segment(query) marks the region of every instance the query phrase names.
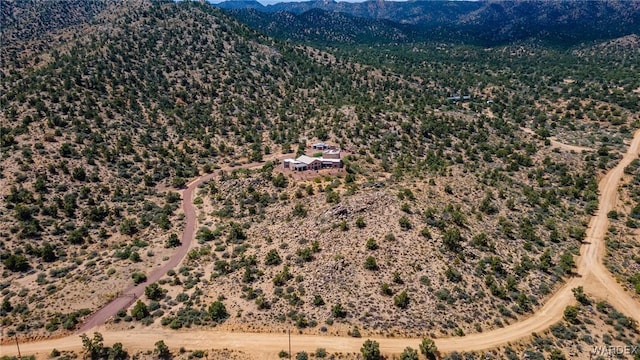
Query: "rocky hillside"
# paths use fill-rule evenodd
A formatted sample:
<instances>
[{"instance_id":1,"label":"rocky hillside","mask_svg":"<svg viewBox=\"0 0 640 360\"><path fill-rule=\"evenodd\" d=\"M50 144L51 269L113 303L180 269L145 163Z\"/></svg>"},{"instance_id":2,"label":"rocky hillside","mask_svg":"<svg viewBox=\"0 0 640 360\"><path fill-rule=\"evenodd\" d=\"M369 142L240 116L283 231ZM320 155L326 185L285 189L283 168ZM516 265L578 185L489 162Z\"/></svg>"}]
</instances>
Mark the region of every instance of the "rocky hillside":
<instances>
[{"instance_id":1,"label":"rocky hillside","mask_svg":"<svg viewBox=\"0 0 640 360\"><path fill-rule=\"evenodd\" d=\"M638 127L638 60L633 53L614 53L586 60L579 54L529 45L484 48L438 43L357 46L323 49L281 42L252 31L237 20L206 4L183 2L151 3L142 1L119 6L107 2L89 19L56 23L57 14L42 35L12 42L11 55L4 52L0 88L1 205L2 325L23 338L73 330L84 317L132 283L142 281L146 271L167 261L184 224L179 201L184 184L203 173L217 172L216 178L200 188L194 203L199 207L197 239L183 264L147 290L139 303L120 313L110 326L221 326L279 332L281 324L294 325L304 332L462 335L504 325L532 313L559 282L572 275L573 257L584 235L586 221L597 205L597 175L614 164L631 128ZM285 173L278 161L250 171L237 166L292 152L314 154L306 145L321 139L345 149L345 169L334 173ZM585 152L570 151L556 143L585 147ZM456 101L455 95L470 95L469 101ZM53 4L46 11L61 11Z\"/></svg>"}]
</instances>

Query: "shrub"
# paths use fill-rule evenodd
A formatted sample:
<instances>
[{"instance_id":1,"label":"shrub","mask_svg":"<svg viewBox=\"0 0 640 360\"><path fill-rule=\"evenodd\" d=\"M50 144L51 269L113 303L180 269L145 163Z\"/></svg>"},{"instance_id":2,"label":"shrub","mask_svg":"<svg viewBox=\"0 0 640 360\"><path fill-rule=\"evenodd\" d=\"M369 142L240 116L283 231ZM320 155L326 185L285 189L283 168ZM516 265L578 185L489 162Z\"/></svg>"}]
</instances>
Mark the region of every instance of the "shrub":
<instances>
[{"instance_id":1,"label":"shrub","mask_svg":"<svg viewBox=\"0 0 640 360\"><path fill-rule=\"evenodd\" d=\"M302 218L306 217L308 212L306 208L303 204L300 203L296 203L293 210L293 215L298 217L302 217Z\"/></svg>"},{"instance_id":2,"label":"shrub","mask_svg":"<svg viewBox=\"0 0 640 360\"><path fill-rule=\"evenodd\" d=\"M394 305L402 309L406 309L408 307L410 300L408 295L406 291L402 291L402 292L394 297Z\"/></svg>"},{"instance_id":3,"label":"shrub","mask_svg":"<svg viewBox=\"0 0 640 360\"><path fill-rule=\"evenodd\" d=\"M224 304L220 301L215 301L210 305L208 310L209 314L212 319L213 320L217 322L222 322L227 319L229 315Z\"/></svg>"},{"instance_id":4,"label":"shrub","mask_svg":"<svg viewBox=\"0 0 640 360\"><path fill-rule=\"evenodd\" d=\"M169 359L171 358L171 354L169 349L167 345L165 344L163 340L160 340L155 343L155 348L156 346L154 353L156 354L158 358L163 359Z\"/></svg>"},{"instance_id":5,"label":"shrub","mask_svg":"<svg viewBox=\"0 0 640 360\"><path fill-rule=\"evenodd\" d=\"M170 248L177 247L181 245L181 242L178 237L175 233L172 233L167 240L166 245L165 243L165 248Z\"/></svg>"},{"instance_id":6,"label":"shrub","mask_svg":"<svg viewBox=\"0 0 640 360\"><path fill-rule=\"evenodd\" d=\"M439 355L439 353L437 347L435 343L432 339L427 338L423 338L423 339L419 346L420 351L427 359L432 360L436 360Z\"/></svg>"},{"instance_id":7,"label":"shrub","mask_svg":"<svg viewBox=\"0 0 640 360\"><path fill-rule=\"evenodd\" d=\"M403 216L399 219L399 223L402 230L406 231L411 229L412 227L412 225L410 221L407 216Z\"/></svg>"},{"instance_id":8,"label":"shrub","mask_svg":"<svg viewBox=\"0 0 640 360\"><path fill-rule=\"evenodd\" d=\"M145 303L139 300L136 303L136 304L132 310L131 311L131 316L137 320L139 321L149 316L150 314L148 309Z\"/></svg>"},{"instance_id":9,"label":"shrub","mask_svg":"<svg viewBox=\"0 0 640 360\"><path fill-rule=\"evenodd\" d=\"M377 360L381 359L381 355L378 342L369 339L364 342L362 347L361 350L360 350L363 356L364 360Z\"/></svg>"},{"instance_id":10,"label":"shrub","mask_svg":"<svg viewBox=\"0 0 640 360\"><path fill-rule=\"evenodd\" d=\"M406 347L403 352L400 356L400 360L417 360L419 359L418 354L418 352L410 347Z\"/></svg>"},{"instance_id":11,"label":"shrub","mask_svg":"<svg viewBox=\"0 0 640 360\"><path fill-rule=\"evenodd\" d=\"M389 296L393 295L393 292L388 283L383 283L381 286L381 293L384 295Z\"/></svg>"},{"instance_id":12,"label":"shrub","mask_svg":"<svg viewBox=\"0 0 640 360\"><path fill-rule=\"evenodd\" d=\"M460 249L461 236L460 231L456 228L452 228L447 230L444 234L443 239L443 243L447 249L453 252L459 251Z\"/></svg>"},{"instance_id":13,"label":"shrub","mask_svg":"<svg viewBox=\"0 0 640 360\"><path fill-rule=\"evenodd\" d=\"M122 234L129 235L133 235L138 231L135 219L130 218L126 218L122 223L120 226L120 231Z\"/></svg>"},{"instance_id":14,"label":"shrub","mask_svg":"<svg viewBox=\"0 0 640 360\"><path fill-rule=\"evenodd\" d=\"M343 307L341 303L336 303L332 308L332 315L336 318L345 318L347 314L346 310Z\"/></svg>"},{"instance_id":15,"label":"shrub","mask_svg":"<svg viewBox=\"0 0 640 360\"><path fill-rule=\"evenodd\" d=\"M282 261L280 256L277 250L275 249L271 249L267 254L265 258L265 264L268 265L279 265Z\"/></svg>"},{"instance_id":16,"label":"shrub","mask_svg":"<svg viewBox=\"0 0 640 360\"><path fill-rule=\"evenodd\" d=\"M316 306L321 306L325 304L325 303L323 299L320 295L316 294L313 299L313 305Z\"/></svg>"},{"instance_id":17,"label":"shrub","mask_svg":"<svg viewBox=\"0 0 640 360\"><path fill-rule=\"evenodd\" d=\"M9 270L15 272L23 272L29 270L30 266L25 256L20 254L11 254L3 261L3 265Z\"/></svg>"},{"instance_id":18,"label":"shrub","mask_svg":"<svg viewBox=\"0 0 640 360\"><path fill-rule=\"evenodd\" d=\"M375 271L379 269L378 264L377 266L376 260L373 256L369 256L365 261L364 266L364 268L371 271Z\"/></svg>"},{"instance_id":19,"label":"shrub","mask_svg":"<svg viewBox=\"0 0 640 360\"><path fill-rule=\"evenodd\" d=\"M145 291L145 295L151 300L159 300L163 297L164 293L164 289L163 289L156 283L154 283L147 286L146 285Z\"/></svg>"},{"instance_id":20,"label":"shrub","mask_svg":"<svg viewBox=\"0 0 640 360\"><path fill-rule=\"evenodd\" d=\"M135 272L132 274L132 278L134 282L136 285L145 282L147 279L146 274L145 274L141 272Z\"/></svg>"},{"instance_id":21,"label":"shrub","mask_svg":"<svg viewBox=\"0 0 640 360\"><path fill-rule=\"evenodd\" d=\"M577 319L578 313L578 308L575 306L567 306L564 311L564 319L570 323L574 324L578 322L578 317Z\"/></svg>"},{"instance_id":22,"label":"shrub","mask_svg":"<svg viewBox=\"0 0 640 360\"><path fill-rule=\"evenodd\" d=\"M322 348L318 348L317 350L316 348L315 354L316 358L325 358L327 355L326 349Z\"/></svg>"}]
</instances>

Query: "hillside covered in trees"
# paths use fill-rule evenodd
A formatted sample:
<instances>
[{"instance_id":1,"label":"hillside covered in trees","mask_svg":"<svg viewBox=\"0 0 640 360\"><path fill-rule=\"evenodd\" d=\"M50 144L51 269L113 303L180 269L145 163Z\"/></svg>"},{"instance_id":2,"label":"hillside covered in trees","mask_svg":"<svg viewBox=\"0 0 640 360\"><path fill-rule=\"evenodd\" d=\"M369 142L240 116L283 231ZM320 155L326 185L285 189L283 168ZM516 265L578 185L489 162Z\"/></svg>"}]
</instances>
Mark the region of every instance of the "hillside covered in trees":
<instances>
[{"instance_id":1,"label":"hillside covered in trees","mask_svg":"<svg viewBox=\"0 0 640 360\"><path fill-rule=\"evenodd\" d=\"M640 32L640 1L607 1L593 2L548 0L540 1L386 1L373 0L360 2L316 1L282 2L264 6L254 1L236 1L232 0L213 4L214 6L228 10L248 25L271 35L298 40L340 42L352 42L355 34L359 41L364 38L371 42L451 41L486 46L504 45L517 41L539 41L556 46L571 46L590 41L598 40L602 41ZM404 35L389 38L383 30L390 28ZM363 37L362 33L368 33L371 37Z\"/></svg>"},{"instance_id":2,"label":"hillside covered in trees","mask_svg":"<svg viewBox=\"0 0 640 360\"><path fill-rule=\"evenodd\" d=\"M0 82L0 187L2 326L21 339L74 331L84 319L131 284L144 281L147 272L167 261L180 241L185 216L180 204L185 185L203 174L217 174L194 194L199 230L184 262L148 288L141 300L111 320L110 327L149 326L175 329L201 326L279 332L286 325L313 334L457 336L501 327L531 315L562 282L571 277L590 215L598 208L597 178L617 162L633 130L639 128L640 58L637 37L629 36L564 48L548 47L533 41L480 47L452 39L388 41L404 34L388 21L366 20L378 33L338 30L353 37L347 41L316 33L323 47L270 37L244 25L232 15L201 2L71 2L72 17L62 17L59 2L3 4L2 46ZM638 286L640 248L636 240L639 216L637 191L629 190L610 230L618 236L609 256L629 264L615 271L631 292ZM295 174L283 170L279 159L304 153L317 140L341 147L345 166L341 171ZM627 183L635 184L636 163L628 169ZM341 14L339 18L359 25L364 20ZM327 13L318 11L299 16L323 18ZM638 343L637 332L627 329L630 342ZM32 29L20 25L41 18ZM328 28L341 28L326 18Z\"/></svg>"}]
</instances>

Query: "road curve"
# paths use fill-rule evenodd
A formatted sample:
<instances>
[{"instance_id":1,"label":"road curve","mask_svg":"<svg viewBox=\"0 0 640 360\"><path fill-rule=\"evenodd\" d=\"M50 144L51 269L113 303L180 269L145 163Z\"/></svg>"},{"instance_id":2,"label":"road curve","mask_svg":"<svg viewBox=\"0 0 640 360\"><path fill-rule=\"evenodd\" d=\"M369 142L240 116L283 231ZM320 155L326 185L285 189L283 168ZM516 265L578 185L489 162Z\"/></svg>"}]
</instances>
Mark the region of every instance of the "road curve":
<instances>
[{"instance_id":1,"label":"road curve","mask_svg":"<svg viewBox=\"0 0 640 360\"><path fill-rule=\"evenodd\" d=\"M185 224L181 239L181 244L166 263L147 274L147 280L137 285L133 284L124 290L121 295L108 303L87 318L77 333L85 333L91 329L104 324L107 320L116 315L119 310L128 308L135 300L143 294L146 286L159 280L171 269L176 267L182 261L189 249L194 238L196 223L196 214L192 199L193 194L198 185L214 177L216 174L207 174L189 183L183 192L182 197L182 205L185 215Z\"/></svg>"},{"instance_id":2,"label":"road curve","mask_svg":"<svg viewBox=\"0 0 640 360\"><path fill-rule=\"evenodd\" d=\"M606 251L604 240L609 224L607 213L614 208L618 197L617 189L624 169L640 153L640 130L638 130L620 162L599 181L599 209L590 221L585 242L581 248L581 255L577 260L577 276L571 278L545 302L542 308L526 319L500 329L459 337L436 339L439 351L448 352L456 350L479 351L497 347L529 336L534 332L542 332L561 319L566 306L576 302L570 289L583 285L587 293L600 299L605 299L620 311L640 322L640 303L621 287L602 264ZM131 351L149 350L157 340L163 340L172 348L185 347L191 349L235 349L262 359L276 359L279 351L288 347L288 336L284 333L259 333L233 332L208 329L173 331L153 325L152 327L114 331L103 328L97 328L103 335L107 344L120 342ZM310 352L321 346L330 352L358 352L364 340L350 337L293 334L291 338L293 352L305 350ZM54 347L60 350L81 350L81 344L76 335L68 337L21 344L22 352L45 358ZM214 176L210 174L193 181L188 186L183 199L186 223L183 239L183 246L192 239L195 228L195 210L190 199L196 186ZM384 353L401 353L406 346L417 348L420 340L416 338L374 338ZM0 349L0 354L15 354L15 346L3 345ZM157 270L162 277L161 269L170 269L169 263ZM249 164L246 168L256 168L259 164ZM190 239L185 242L184 235L189 235Z\"/></svg>"},{"instance_id":3,"label":"road curve","mask_svg":"<svg viewBox=\"0 0 640 360\"><path fill-rule=\"evenodd\" d=\"M640 323L640 303L621 286L607 269L603 262L605 256L607 252L604 240L609 226L608 212L614 210L618 197L618 185L626 167L640 154L640 130L637 130L625 154L615 168L611 169L599 183L599 191L600 195L598 212L591 220L588 228L592 231L587 233L585 252L580 261L587 264L577 264L589 268L584 283L585 290L598 297L606 300L619 311L633 318Z\"/></svg>"},{"instance_id":4,"label":"road curve","mask_svg":"<svg viewBox=\"0 0 640 360\"><path fill-rule=\"evenodd\" d=\"M185 224L181 239L181 244L166 263L159 267L152 270L147 276L147 280L137 285L133 284L120 293L120 296L114 299L89 316L85 321L77 332L77 334L85 333L93 328L103 325L109 319L114 316L122 309L126 309L138 298L143 294L146 286L155 282L162 278L169 270L175 268L183 259L187 253L194 238L196 227L196 211L192 200L193 194L199 185L217 176L215 172L197 178L186 185L186 187L182 194L182 206L184 213ZM255 162L236 167L225 166L217 171L226 171L243 168L246 169L255 169L264 166L264 162ZM278 156L274 155L269 156L265 161L276 160L291 155L290 153Z\"/></svg>"},{"instance_id":5,"label":"road curve","mask_svg":"<svg viewBox=\"0 0 640 360\"><path fill-rule=\"evenodd\" d=\"M547 137L551 145L551 148L556 148L568 151L573 151L579 153L583 151L587 151L589 152L594 150L592 148L575 145L566 144L558 141L556 137ZM528 128L521 128L526 133L532 135L537 135L532 129Z\"/></svg>"}]
</instances>

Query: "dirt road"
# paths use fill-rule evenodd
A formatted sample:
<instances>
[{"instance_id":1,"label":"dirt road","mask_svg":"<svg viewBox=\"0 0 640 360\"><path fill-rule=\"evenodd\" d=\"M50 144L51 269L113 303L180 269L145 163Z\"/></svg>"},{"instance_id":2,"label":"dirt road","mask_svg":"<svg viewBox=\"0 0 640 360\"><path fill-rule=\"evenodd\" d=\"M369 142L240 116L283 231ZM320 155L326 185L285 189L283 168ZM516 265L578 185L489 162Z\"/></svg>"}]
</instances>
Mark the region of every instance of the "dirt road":
<instances>
[{"instance_id":1,"label":"dirt road","mask_svg":"<svg viewBox=\"0 0 640 360\"><path fill-rule=\"evenodd\" d=\"M181 239L181 244L166 263L147 274L147 280L137 285L133 284L123 291L119 297L108 303L90 316L85 322L77 333L84 333L97 326L104 324L107 320L116 315L119 310L128 308L135 300L144 294L144 290L146 286L157 281L165 275L169 270L174 268L182 261L190 247L195 234L196 214L192 199L193 193L199 184L214 177L216 174L208 174L197 179L191 182L184 191L182 197L182 207L185 214L185 224Z\"/></svg>"},{"instance_id":2,"label":"dirt road","mask_svg":"<svg viewBox=\"0 0 640 360\"><path fill-rule=\"evenodd\" d=\"M593 151L593 148L585 147L563 143L559 141L554 137L548 137L552 148L557 148L562 149L568 151L573 151L579 153L583 151ZM526 128L522 128L523 132L533 135L537 135L532 129Z\"/></svg>"},{"instance_id":3,"label":"dirt road","mask_svg":"<svg viewBox=\"0 0 640 360\"><path fill-rule=\"evenodd\" d=\"M640 153L640 130L638 130L619 164L605 175L599 183L600 203L599 209L590 221L586 239L577 262L577 276L572 278L546 301L545 305L530 317L506 327L486 332L460 337L437 339L436 343L440 351L447 352L456 350L477 351L492 348L530 336L532 332L542 332L561 319L566 306L576 302L570 289L583 285L587 294L606 300L620 311L640 322L640 303L621 287L602 264L606 251L604 239L609 224L607 213L614 208L618 197L617 190L624 168ZM277 359L277 353L288 347L288 337L284 332L275 334L234 332L211 330L196 330L172 331L154 325L154 327L119 331L113 331L102 328L95 329L103 334L106 344L120 342L131 351L152 349L155 342L162 339L172 348L204 349L223 348L239 350L261 359ZM363 339L347 337L304 335L293 335L291 339L293 353L301 350L312 351L321 346L330 352L359 352ZM60 350L81 350L81 344L77 335L58 339L21 344L22 354L36 354L40 357L46 357L53 348ZM209 174L190 183L184 197L183 204L186 216L185 234L192 236L195 228L195 211L191 202L191 195L198 184L214 176ZM385 353L400 353L407 346L417 348L420 340L409 338L373 338L380 343L381 350ZM15 346L0 346L0 354L7 355L16 354ZM251 164L247 167L256 167L261 164ZM183 238L183 245L188 242Z\"/></svg>"},{"instance_id":4,"label":"dirt road","mask_svg":"<svg viewBox=\"0 0 640 360\"><path fill-rule=\"evenodd\" d=\"M133 284L120 293L120 296L111 301L94 313L90 315L78 331L78 334L84 333L95 327L102 325L109 319L114 316L122 309L127 309L138 298L143 295L146 286L155 282L162 278L169 270L175 268L183 259L191 246L196 230L196 212L193 203L193 194L199 185L217 176L220 171L229 171L242 168L247 169L256 169L265 165L261 162L255 162L236 167L232 167L226 166L213 173L202 176L188 183L186 188L182 194L182 206L184 213L185 224L181 239L181 244L166 263L147 274L147 280L137 285ZM291 154L279 155L281 156L272 155L264 161L278 160Z\"/></svg>"}]
</instances>

